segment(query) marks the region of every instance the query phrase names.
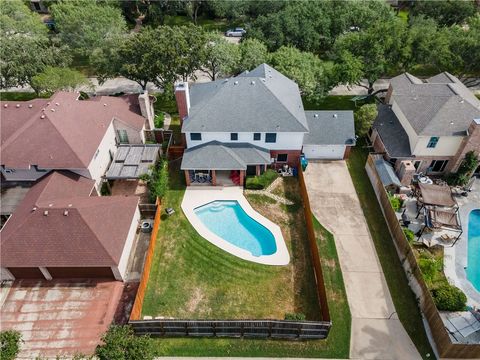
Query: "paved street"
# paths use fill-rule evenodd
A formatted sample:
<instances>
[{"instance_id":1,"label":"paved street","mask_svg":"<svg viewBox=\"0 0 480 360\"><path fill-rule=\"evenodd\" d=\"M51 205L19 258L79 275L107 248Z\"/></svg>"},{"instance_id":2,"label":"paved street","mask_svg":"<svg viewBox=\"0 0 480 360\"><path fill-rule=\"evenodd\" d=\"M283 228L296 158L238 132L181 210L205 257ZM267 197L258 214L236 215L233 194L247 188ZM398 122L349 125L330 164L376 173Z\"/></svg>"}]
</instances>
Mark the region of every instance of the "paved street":
<instances>
[{"instance_id":1,"label":"paved street","mask_svg":"<svg viewBox=\"0 0 480 360\"><path fill-rule=\"evenodd\" d=\"M312 210L318 221L334 235L352 317L352 331L350 351L350 359L419 359L420 356L398 318L365 218L345 161L334 161L330 162L310 162L305 173L305 178Z\"/></svg>"}]
</instances>

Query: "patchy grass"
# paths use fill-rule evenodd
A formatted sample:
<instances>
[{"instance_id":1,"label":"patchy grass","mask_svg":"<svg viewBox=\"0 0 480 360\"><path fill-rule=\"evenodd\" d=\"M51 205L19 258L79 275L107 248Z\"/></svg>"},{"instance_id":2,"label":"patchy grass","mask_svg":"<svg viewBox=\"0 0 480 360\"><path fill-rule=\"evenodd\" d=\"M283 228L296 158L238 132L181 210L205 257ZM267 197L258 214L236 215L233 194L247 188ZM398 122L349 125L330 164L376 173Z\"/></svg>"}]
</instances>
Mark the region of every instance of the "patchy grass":
<instances>
[{"instance_id":1,"label":"patchy grass","mask_svg":"<svg viewBox=\"0 0 480 360\"><path fill-rule=\"evenodd\" d=\"M197 25L208 31L213 31L224 32L231 27L238 26L238 24L229 22L225 19L210 19L203 17L197 17ZM177 15L173 16L165 16L164 24L171 26L181 26L191 24L193 24L193 21L190 17L186 16Z\"/></svg>"},{"instance_id":2,"label":"patchy grass","mask_svg":"<svg viewBox=\"0 0 480 360\"><path fill-rule=\"evenodd\" d=\"M354 96L346 95L339 95L337 96L327 96L321 99L313 101L306 98L302 98L305 111L306 110L351 110L355 111L359 109L361 105L367 103L374 102L374 98L367 100L357 101L357 106L355 106L355 102L351 101Z\"/></svg>"},{"instance_id":3,"label":"patchy grass","mask_svg":"<svg viewBox=\"0 0 480 360\"><path fill-rule=\"evenodd\" d=\"M433 354L430 344L426 335L421 316L415 296L408 284L408 281L398 256L391 236L370 182L365 170L366 159L368 155L368 151L360 145L353 148L347 163L348 167L375 245L376 251L383 269L388 286L397 312L400 320L423 358L426 358L427 353Z\"/></svg>"},{"instance_id":4,"label":"patchy grass","mask_svg":"<svg viewBox=\"0 0 480 360\"><path fill-rule=\"evenodd\" d=\"M268 196L261 194L247 194L249 202L255 207L264 204L276 204L277 202L276 200Z\"/></svg>"},{"instance_id":5,"label":"patchy grass","mask_svg":"<svg viewBox=\"0 0 480 360\"><path fill-rule=\"evenodd\" d=\"M174 95L170 93L155 93L154 95L156 99L154 103L154 109L156 114L163 112L169 113L171 116L171 121L169 129L173 131L174 140L174 144L181 144L182 140L180 120L178 113L176 102Z\"/></svg>"},{"instance_id":6,"label":"patchy grass","mask_svg":"<svg viewBox=\"0 0 480 360\"><path fill-rule=\"evenodd\" d=\"M303 211L288 213L282 210L278 203L263 199L262 195L253 194L246 195L255 209L279 225L282 229L292 260L288 266L275 267L256 264L239 259L221 250L199 236L181 212L180 205L184 192L183 178L176 166L172 166L170 188L162 202L164 207L172 207L178 211L172 216L163 218L142 314L180 317L185 316L208 318L222 318L260 317L281 318L288 312L305 313L308 319L319 319L319 311L305 230ZM334 324L329 337L325 340L298 341L216 338L168 338L155 340L157 356L229 356L318 357L347 358L349 353L350 331L350 315L333 239L317 222L315 227L318 237L318 243L323 262L332 320ZM284 189L292 192L298 185L294 179L288 179Z\"/></svg>"}]
</instances>

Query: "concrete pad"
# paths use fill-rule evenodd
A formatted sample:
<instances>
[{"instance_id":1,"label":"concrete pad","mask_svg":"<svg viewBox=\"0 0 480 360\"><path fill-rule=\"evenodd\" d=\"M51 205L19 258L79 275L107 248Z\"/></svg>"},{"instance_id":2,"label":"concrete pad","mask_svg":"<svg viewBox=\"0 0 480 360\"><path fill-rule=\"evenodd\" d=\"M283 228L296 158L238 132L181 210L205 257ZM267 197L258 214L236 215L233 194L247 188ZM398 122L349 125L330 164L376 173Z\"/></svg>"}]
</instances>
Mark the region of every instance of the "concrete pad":
<instances>
[{"instance_id":1,"label":"concrete pad","mask_svg":"<svg viewBox=\"0 0 480 360\"><path fill-rule=\"evenodd\" d=\"M373 246L370 241L370 237L366 235L337 235L336 240L336 246L342 268L345 271L377 272L378 272L378 267L377 260Z\"/></svg>"},{"instance_id":2,"label":"concrete pad","mask_svg":"<svg viewBox=\"0 0 480 360\"><path fill-rule=\"evenodd\" d=\"M350 302L352 317L359 318L388 318L396 311L391 300L389 292L382 273L376 272L344 272L344 278L348 299L356 299Z\"/></svg>"},{"instance_id":3,"label":"concrete pad","mask_svg":"<svg viewBox=\"0 0 480 360\"><path fill-rule=\"evenodd\" d=\"M350 351L350 359L380 359L384 360L391 359L399 360L410 359L418 359L420 357L413 343L406 333L400 321L396 319L352 319L352 337Z\"/></svg>"}]
</instances>

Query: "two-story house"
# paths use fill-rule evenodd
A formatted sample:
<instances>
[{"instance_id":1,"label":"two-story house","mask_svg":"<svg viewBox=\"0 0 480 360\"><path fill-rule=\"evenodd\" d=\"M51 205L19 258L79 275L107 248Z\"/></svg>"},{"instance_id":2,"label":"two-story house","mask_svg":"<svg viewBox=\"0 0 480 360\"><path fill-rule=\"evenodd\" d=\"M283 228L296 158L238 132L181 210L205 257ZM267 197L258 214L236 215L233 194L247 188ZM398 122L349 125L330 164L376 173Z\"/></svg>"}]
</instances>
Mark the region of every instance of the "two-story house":
<instances>
[{"instance_id":1,"label":"two-story house","mask_svg":"<svg viewBox=\"0 0 480 360\"><path fill-rule=\"evenodd\" d=\"M305 111L297 84L266 64L262 64L250 72L246 71L235 77L191 86L186 83L176 85L175 92L186 148L183 156L181 168L185 173L187 184L196 183L196 173L209 174L208 181L214 184L225 184L224 180L229 178L232 172L237 172L242 186L245 175L261 174L267 166L279 167L284 165L297 166L302 150L308 158L343 159L348 155L349 148L355 144L353 113L348 111Z\"/></svg>"},{"instance_id":2,"label":"two-story house","mask_svg":"<svg viewBox=\"0 0 480 360\"><path fill-rule=\"evenodd\" d=\"M387 160L395 163L395 167L400 176L405 173L405 167L412 166L418 172L426 172L433 175L439 175L456 171L467 152L472 151L480 152L480 101L457 77L445 72L423 81L408 73L400 75L392 79L385 99L385 104L379 105L379 114L373 125L370 137L376 152L383 153Z\"/></svg>"}]
</instances>

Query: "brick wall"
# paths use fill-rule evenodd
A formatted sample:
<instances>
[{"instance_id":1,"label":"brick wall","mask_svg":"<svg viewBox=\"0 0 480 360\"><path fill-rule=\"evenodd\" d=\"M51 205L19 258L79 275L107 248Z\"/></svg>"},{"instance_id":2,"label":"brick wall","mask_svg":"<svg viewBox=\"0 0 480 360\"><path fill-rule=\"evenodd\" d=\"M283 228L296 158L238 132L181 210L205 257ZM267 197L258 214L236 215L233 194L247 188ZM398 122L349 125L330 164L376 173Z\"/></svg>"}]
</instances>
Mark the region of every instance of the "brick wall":
<instances>
[{"instance_id":1,"label":"brick wall","mask_svg":"<svg viewBox=\"0 0 480 360\"><path fill-rule=\"evenodd\" d=\"M452 172L456 172L461 163L464 158L466 153L470 151L475 151L478 155L480 152L480 121L473 120L468 129L469 136L464 138L461 144L457 153L450 163L447 166L447 171Z\"/></svg>"},{"instance_id":2,"label":"brick wall","mask_svg":"<svg viewBox=\"0 0 480 360\"><path fill-rule=\"evenodd\" d=\"M270 150L270 154L271 158L276 159L278 154L286 154L288 155L287 160L287 162L276 162L276 166L278 167L284 164L288 164L290 166L298 166L299 160L301 154L301 150Z\"/></svg>"}]
</instances>

